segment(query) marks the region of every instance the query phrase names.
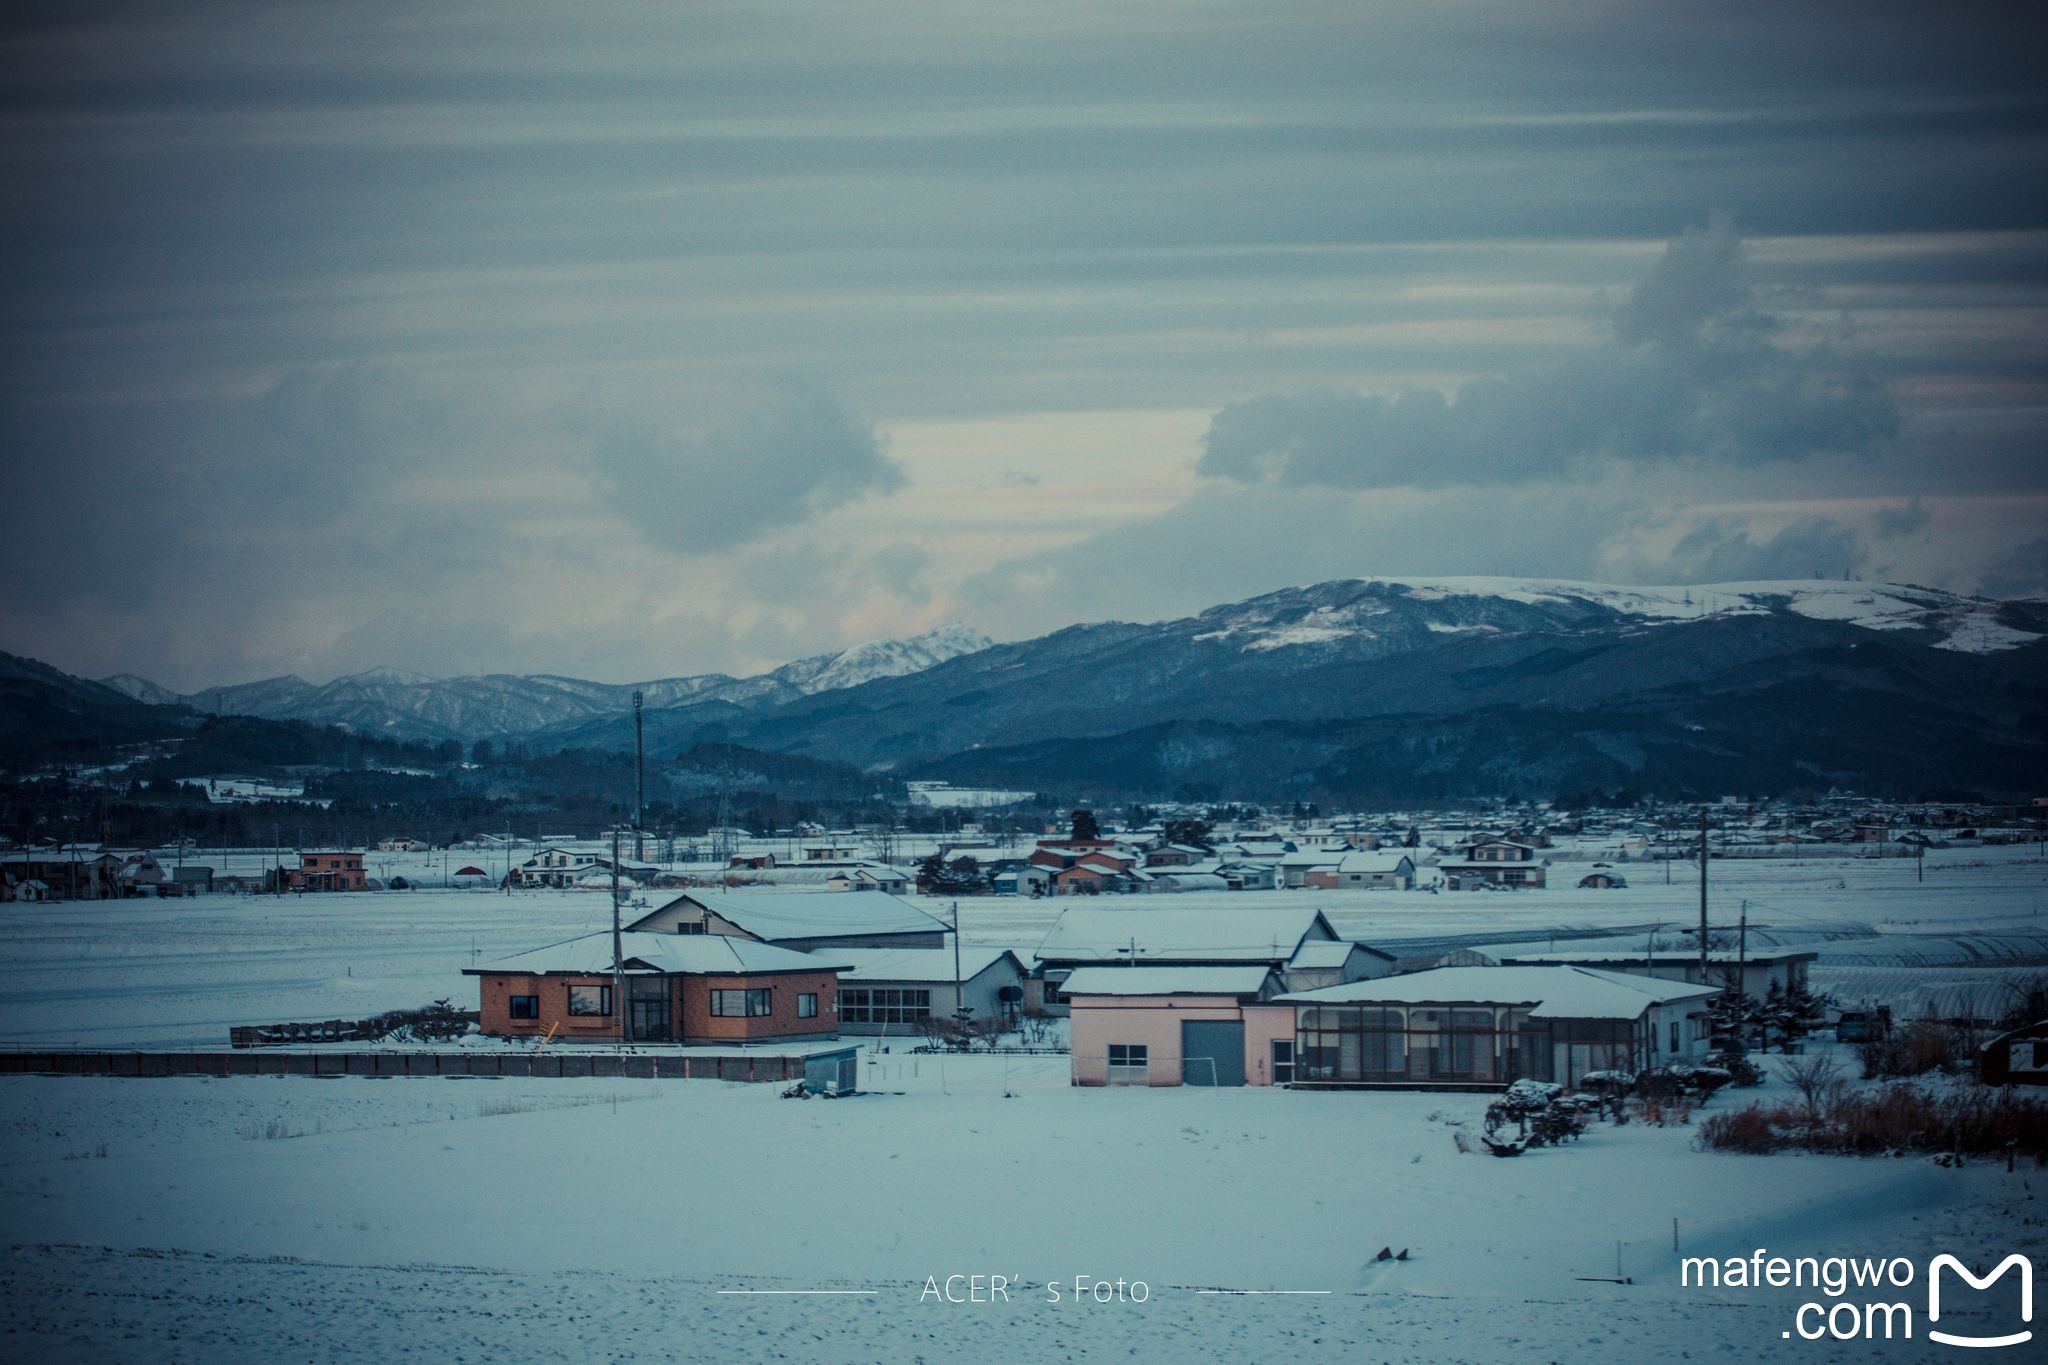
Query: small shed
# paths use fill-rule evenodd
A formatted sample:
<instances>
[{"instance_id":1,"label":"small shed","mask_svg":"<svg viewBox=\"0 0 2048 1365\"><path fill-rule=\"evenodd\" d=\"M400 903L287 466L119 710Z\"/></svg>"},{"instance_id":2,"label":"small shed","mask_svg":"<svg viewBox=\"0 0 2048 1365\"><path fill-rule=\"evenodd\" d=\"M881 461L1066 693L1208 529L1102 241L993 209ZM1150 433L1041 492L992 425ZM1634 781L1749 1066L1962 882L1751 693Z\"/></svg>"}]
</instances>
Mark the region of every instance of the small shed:
<instances>
[{"instance_id":1,"label":"small shed","mask_svg":"<svg viewBox=\"0 0 2048 1365\"><path fill-rule=\"evenodd\" d=\"M1981 1049L1979 1057L1979 1078L1988 1085L2048 1085L2048 1019L2009 1031L1992 1039Z\"/></svg>"}]
</instances>

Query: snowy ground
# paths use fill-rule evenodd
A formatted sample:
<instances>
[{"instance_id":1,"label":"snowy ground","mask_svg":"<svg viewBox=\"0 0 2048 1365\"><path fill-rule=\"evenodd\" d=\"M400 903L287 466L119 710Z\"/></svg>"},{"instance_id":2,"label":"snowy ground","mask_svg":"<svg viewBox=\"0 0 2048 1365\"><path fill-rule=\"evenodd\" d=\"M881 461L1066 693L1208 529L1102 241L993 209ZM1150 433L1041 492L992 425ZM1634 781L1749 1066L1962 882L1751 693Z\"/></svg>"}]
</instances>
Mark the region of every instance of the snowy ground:
<instances>
[{"instance_id":1,"label":"snowy ground","mask_svg":"<svg viewBox=\"0 0 2048 1365\"><path fill-rule=\"evenodd\" d=\"M2 1082L0 1340L9 1358L380 1359L407 1352L436 1358L985 1359L1005 1347L1055 1359L1645 1360L1680 1342L1691 1359L1866 1358L1866 1350L1782 1339L1804 1294L1681 1289L1671 1224L1688 1255L1928 1255L2048 1250L2034 1172L1806 1157L1744 1158L1695 1152L1690 1128L1600 1128L1577 1146L1506 1161L1457 1152L1454 1133L1476 1130L1482 1096L1069 1089L1063 1059L914 1058L895 1054L869 1064L869 1097L786 1102L771 1088L705 1082L8 1078ZM1004 1275L1013 1287L1007 1304L919 1303L926 1276ZM1073 1303L1074 1276L1146 1282L1148 1303ZM1201 1289L1327 1291L1280 1296L1202 1295ZM1408 1263L1374 1264L1380 1246L1410 1250ZM1579 1280L1614 1275L1617 1253L1629 1287ZM855 1290L830 1296L722 1291Z\"/></svg>"},{"instance_id":2,"label":"snowy ground","mask_svg":"<svg viewBox=\"0 0 2048 1365\"><path fill-rule=\"evenodd\" d=\"M1070 1089L1064 1058L918 1058L900 1051L863 1060L867 1097L785 1102L774 1088L691 1081L0 1078L0 1349L10 1359L660 1358L837 1360L1138 1359L1550 1360L1939 1358L1926 1336L1879 1347L1784 1338L1808 1292L1680 1288L1671 1223L1686 1254L1961 1256L1981 1269L2014 1249L2048 1266L2041 1171L1787 1155L1751 1158L1696 1152L1691 1128L1601 1128L1577 1146L1506 1161L1458 1153L1454 1134L1477 1131L1483 1096ZM467 963L602 926L610 913L601 895L432 892L11 907L0 921L0 1043L220 1044L230 1023L347 1016L467 993ZM1961 851L1929 857L1924 884L1903 861L1714 865L1714 923L1750 899L1752 922L1819 935L1850 931L1841 972L1991 973L2026 956L2048 897L2048 867L2028 855ZM1452 895L1310 893L1133 900L1136 906L1314 904L1368 942L1481 941L1684 922L1697 912L1696 887L1657 872L1625 891ZM983 899L960 905L968 939L1031 948L1060 905ZM1004 1275L1009 1303L919 1303L926 1276ZM1148 1303L1073 1303L1074 1276L1147 1283ZM1325 1291L1271 1296L1203 1294L1202 1289ZM1408 1263L1375 1265L1379 1247L1411 1250ZM720 1291L857 1290L828 1296ZM1920 1285L1886 1297L1925 1305Z\"/></svg>"}]
</instances>

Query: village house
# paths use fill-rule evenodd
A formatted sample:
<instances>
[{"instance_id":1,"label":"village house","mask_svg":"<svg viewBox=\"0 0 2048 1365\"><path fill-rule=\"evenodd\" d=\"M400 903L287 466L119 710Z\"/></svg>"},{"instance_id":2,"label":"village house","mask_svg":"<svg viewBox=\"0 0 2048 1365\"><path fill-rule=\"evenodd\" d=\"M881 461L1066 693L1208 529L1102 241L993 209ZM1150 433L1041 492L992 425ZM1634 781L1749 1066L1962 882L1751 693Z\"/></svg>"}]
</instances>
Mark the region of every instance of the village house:
<instances>
[{"instance_id":1,"label":"village house","mask_svg":"<svg viewBox=\"0 0 2048 1365\"><path fill-rule=\"evenodd\" d=\"M837 1036L837 961L733 936L636 933L622 934L623 971L615 974L611 934L593 934L465 970L479 979L481 1031L492 1036L547 1038L552 1041L643 1042L698 1044L830 1039ZM614 999L622 975L626 999Z\"/></svg>"},{"instance_id":2,"label":"village house","mask_svg":"<svg viewBox=\"0 0 2048 1365\"><path fill-rule=\"evenodd\" d=\"M1072 974L1073 1081L1077 1085L1146 1084L1286 1085L1298 1088L1499 1089L1522 1077L1574 1085L1590 1072L1670 1064L1706 1055L1708 1005L1716 989L1567 966L1543 967L1448 967L1275 995L1270 974L1253 969L1087 969Z\"/></svg>"},{"instance_id":3,"label":"village house","mask_svg":"<svg viewBox=\"0 0 2048 1365\"><path fill-rule=\"evenodd\" d=\"M72 847L0 854L0 888L18 888L33 880L42 883L41 897L50 900L81 900L118 898L123 892L120 875L123 863L119 856L102 850ZM11 892L4 892L7 899L18 898Z\"/></svg>"},{"instance_id":4,"label":"village house","mask_svg":"<svg viewBox=\"0 0 2048 1365\"><path fill-rule=\"evenodd\" d=\"M836 892L853 891L880 891L893 895L903 895L912 890L913 875L907 871L882 864L863 863L857 866L836 871L825 883L828 889Z\"/></svg>"},{"instance_id":5,"label":"village house","mask_svg":"<svg viewBox=\"0 0 2048 1365\"><path fill-rule=\"evenodd\" d=\"M1077 907L1063 912L1034 953L1033 979L1027 982L1026 1003L1060 1014L1067 1010L1062 985L1078 968L1103 965L1260 967L1273 972L1283 971L1307 941L1339 942L1339 936L1318 909L1183 910L1168 908L1120 909Z\"/></svg>"},{"instance_id":6,"label":"village house","mask_svg":"<svg viewBox=\"0 0 2048 1365\"><path fill-rule=\"evenodd\" d=\"M515 885L529 889L545 887L561 889L572 886L597 866L595 858L558 847L544 847L514 868L513 877Z\"/></svg>"},{"instance_id":7,"label":"village house","mask_svg":"<svg viewBox=\"0 0 2048 1365\"><path fill-rule=\"evenodd\" d=\"M801 951L850 948L938 948L945 945L948 925L886 892L851 895L829 891L792 892L767 890L711 892L691 889L627 926L638 933L730 935Z\"/></svg>"},{"instance_id":8,"label":"village house","mask_svg":"<svg viewBox=\"0 0 2048 1365\"><path fill-rule=\"evenodd\" d=\"M431 847L426 841L410 836L391 836L379 841L376 846L379 851L412 853L428 851Z\"/></svg>"},{"instance_id":9,"label":"village house","mask_svg":"<svg viewBox=\"0 0 2048 1365\"><path fill-rule=\"evenodd\" d=\"M1509 840L1487 840L1471 844L1465 859L1447 859L1439 863L1446 890L1457 891L1495 887L1539 889L1546 885L1546 866L1537 856L1536 849L1527 844Z\"/></svg>"},{"instance_id":10,"label":"village house","mask_svg":"<svg viewBox=\"0 0 2048 1365\"><path fill-rule=\"evenodd\" d=\"M1414 860L1408 853L1397 851L1361 851L1345 853L1332 864L1308 869L1302 886L1311 889L1374 890L1411 890L1416 882Z\"/></svg>"},{"instance_id":11,"label":"village house","mask_svg":"<svg viewBox=\"0 0 2048 1365\"><path fill-rule=\"evenodd\" d=\"M300 853L300 867L284 870L286 889L299 892L362 891L366 889L366 877L363 851L325 850Z\"/></svg>"},{"instance_id":12,"label":"village house","mask_svg":"<svg viewBox=\"0 0 2048 1365\"><path fill-rule=\"evenodd\" d=\"M962 946L957 960L951 946L918 949L832 949L832 957L848 966L839 979L839 1022L842 1033L904 1037L920 1035L927 1021L955 1019L964 1008L968 1019L1012 1018L1022 1009L1025 967L1008 949Z\"/></svg>"},{"instance_id":13,"label":"village house","mask_svg":"<svg viewBox=\"0 0 2048 1365\"><path fill-rule=\"evenodd\" d=\"M1275 973L1265 966L1084 967L1074 972L1064 987L1071 1009L1071 1078L1074 1085L1225 1086L1271 1083L1266 1069L1274 1040L1260 1026L1293 1028L1287 1011L1258 1012L1248 1024L1245 1006L1270 998L1279 990Z\"/></svg>"}]
</instances>

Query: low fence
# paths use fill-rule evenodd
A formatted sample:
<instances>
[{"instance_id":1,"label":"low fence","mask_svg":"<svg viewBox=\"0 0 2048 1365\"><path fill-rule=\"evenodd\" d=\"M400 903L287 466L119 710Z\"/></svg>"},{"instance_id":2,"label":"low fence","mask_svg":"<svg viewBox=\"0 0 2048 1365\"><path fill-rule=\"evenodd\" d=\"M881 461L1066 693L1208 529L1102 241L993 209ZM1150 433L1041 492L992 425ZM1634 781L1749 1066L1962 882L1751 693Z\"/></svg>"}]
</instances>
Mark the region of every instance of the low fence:
<instances>
[{"instance_id":1,"label":"low fence","mask_svg":"<svg viewBox=\"0 0 2048 1365\"><path fill-rule=\"evenodd\" d=\"M785 1082L806 1079L807 1056L769 1053L708 1056L671 1056L581 1052L572 1048L538 1053L452 1050L444 1052L130 1052L96 1051L0 1052L0 1074L75 1075L115 1077L182 1077L299 1076L710 1079L746 1082Z\"/></svg>"}]
</instances>

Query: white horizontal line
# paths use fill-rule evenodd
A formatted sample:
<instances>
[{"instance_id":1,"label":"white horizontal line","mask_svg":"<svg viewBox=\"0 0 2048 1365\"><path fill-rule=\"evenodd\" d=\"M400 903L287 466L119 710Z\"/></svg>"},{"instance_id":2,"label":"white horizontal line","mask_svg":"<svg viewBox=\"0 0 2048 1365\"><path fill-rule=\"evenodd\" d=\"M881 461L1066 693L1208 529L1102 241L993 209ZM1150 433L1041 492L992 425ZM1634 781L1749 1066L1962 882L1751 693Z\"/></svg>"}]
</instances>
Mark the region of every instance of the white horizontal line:
<instances>
[{"instance_id":1,"label":"white horizontal line","mask_svg":"<svg viewBox=\"0 0 2048 1365\"><path fill-rule=\"evenodd\" d=\"M1334 1291L1322 1290L1254 1290L1232 1289L1202 1289L1196 1291L1198 1295L1260 1296L1269 1295L1329 1295Z\"/></svg>"},{"instance_id":2,"label":"white horizontal line","mask_svg":"<svg viewBox=\"0 0 2048 1365\"><path fill-rule=\"evenodd\" d=\"M734 1289L723 1289L715 1292L721 1295L750 1295L754 1296L775 1295L873 1295L881 1292L877 1290L845 1289L748 1290Z\"/></svg>"}]
</instances>

